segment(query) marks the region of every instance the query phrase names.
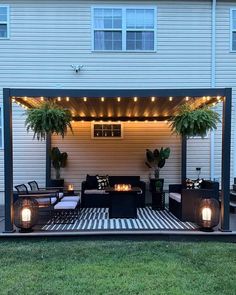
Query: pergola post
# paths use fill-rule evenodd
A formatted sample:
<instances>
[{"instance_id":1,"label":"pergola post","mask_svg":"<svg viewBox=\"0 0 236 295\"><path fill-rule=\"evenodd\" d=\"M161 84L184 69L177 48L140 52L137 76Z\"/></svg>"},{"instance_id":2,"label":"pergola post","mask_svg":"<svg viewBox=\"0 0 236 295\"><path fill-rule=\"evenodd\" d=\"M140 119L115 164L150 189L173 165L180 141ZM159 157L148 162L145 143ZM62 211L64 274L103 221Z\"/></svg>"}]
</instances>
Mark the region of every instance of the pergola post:
<instances>
[{"instance_id":1,"label":"pergola post","mask_svg":"<svg viewBox=\"0 0 236 295\"><path fill-rule=\"evenodd\" d=\"M222 192L221 197L221 231L229 231L230 229L229 219L230 215L230 204L229 206L230 200L230 169L231 147L231 115L232 93L232 89L228 87L225 91L225 97L223 103L223 107L222 130L222 163L221 188Z\"/></svg>"},{"instance_id":2,"label":"pergola post","mask_svg":"<svg viewBox=\"0 0 236 295\"><path fill-rule=\"evenodd\" d=\"M51 134L48 134L46 138L46 187L49 187L50 186L51 172L51 160L50 156L51 146Z\"/></svg>"},{"instance_id":3,"label":"pergola post","mask_svg":"<svg viewBox=\"0 0 236 295\"><path fill-rule=\"evenodd\" d=\"M184 135L181 139L181 181L183 185L184 185L186 181L186 180L187 171L186 173L187 168L187 140L185 136Z\"/></svg>"},{"instance_id":4,"label":"pergola post","mask_svg":"<svg viewBox=\"0 0 236 295\"><path fill-rule=\"evenodd\" d=\"M5 196L5 232L8 233L14 232L13 223L13 147L12 124L12 102L10 94L10 89L3 89L3 97L4 119L4 174Z\"/></svg>"}]
</instances>

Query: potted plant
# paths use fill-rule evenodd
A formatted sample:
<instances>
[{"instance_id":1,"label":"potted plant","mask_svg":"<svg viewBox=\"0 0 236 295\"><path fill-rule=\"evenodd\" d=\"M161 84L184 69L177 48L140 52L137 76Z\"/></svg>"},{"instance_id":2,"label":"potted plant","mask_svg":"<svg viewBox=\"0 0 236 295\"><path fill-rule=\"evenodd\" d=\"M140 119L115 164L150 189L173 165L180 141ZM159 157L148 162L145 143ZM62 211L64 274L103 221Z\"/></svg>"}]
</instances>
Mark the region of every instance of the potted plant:
<instances>
[{"instance_id":1,"label":"potted plant","mask_svg":"<svg viewBox=\"0 0 236 295\"><path fill-rule=\"evenodd\" d=\"M167 159L169 158L170 154L170 149L169 147L165 148L161 147L161 149L156 149L152 151L148 149L146 151L146 160L148 160L144 163L146 164L148 168L150 168L154 169L154 176L153 180L151 177L150 182L150 190L153 191L157 191L162 192L164 183L164 179L160 179L160 171L165 165Z\"/></svg>"},{"instance_id":2,"label":"potted plant","mask_svg":"<svg viewBox=\"0 0 236 295\"><path fill-rule=\"evenodd\" d=\"M63 108L59 106L54 102L50 101L45 102L39 107L27 110L26 113L26 119L25 124L27 128L27 131L32 130L34 133L34 139L36 136L38 140L45 140L47 134L53 134L60 135L64 137L69 127L72 132L71 120L72 122L72 115L70 111Z\"/></svg>"},{"instance_id":3,"label":"potted plant","mask_svg":"<svg viewBox=\"0 0 236 295\"><path fill-rule=\"evenodd\" d=\"M58 147L53 147L51 151L51 162L56 172L56 179L51 179L50 182L50 186L55 187L63 187L64 185L64 179L61 179L60 176L61 168L62 168L66 167L68 156L69 155L65 152L61 153Z\"/></svg>"},{"instance_id":4,"label":"potted plant","mask_svg":"<svg viewBox=\"0 0 236 295\"><path fill-rule=\"evenodd\" d=\"M194 109L188 104L184 104L179 107L178 111L178 115L170 119L170 125L173 132L177 134L188 138L191 137L198 136L205 137L208 131L212 130L217 129L217 123L220 123L220 115L206 106L198 109Z\"/></svg>"}]
</instances>

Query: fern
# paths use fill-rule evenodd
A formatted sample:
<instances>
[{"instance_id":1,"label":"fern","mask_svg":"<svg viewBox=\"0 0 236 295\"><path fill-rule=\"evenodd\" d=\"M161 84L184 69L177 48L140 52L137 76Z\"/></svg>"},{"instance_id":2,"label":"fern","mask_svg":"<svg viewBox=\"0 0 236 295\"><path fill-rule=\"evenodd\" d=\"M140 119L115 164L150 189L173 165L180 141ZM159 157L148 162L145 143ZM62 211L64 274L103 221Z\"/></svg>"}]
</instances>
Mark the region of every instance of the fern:
<instances>
[{"instance_id":1,"label":"fern","mask_svg":"<svg viewBox=\"0 0 236 295\"><path fill-rule=\"evenodd\" d=\"M64 137L67 132L68 128L73 132L71 124L72 118L71 111L64 109L52 102L49 101L42 104L39 108L35 108L27 110L26 113L27 117L25 123L27 131L32 130L34 133L34 139L35 137L39 140L45 140L47 134L52 133L50 134L54 134L61 135L64 139Z\"/></svg>"},{"instance_id":2,"label":"fern","mask_svg":"<svg viewBox=\"0 0 236 295\"><path fill-rule=\"evenodd\" d=\"M200 136L202 137L206 136L207 132L211 130L217 129L217 123L220 123L220 115L216 112L212 110L207 107L200 108L195 110L191 108L191 106L187 104L183 104L185 105L180 106L178 110L178 116L170 118L170 125L172 132L176 133L176 134L188 137Z\"/></svg>"}]
</instances>

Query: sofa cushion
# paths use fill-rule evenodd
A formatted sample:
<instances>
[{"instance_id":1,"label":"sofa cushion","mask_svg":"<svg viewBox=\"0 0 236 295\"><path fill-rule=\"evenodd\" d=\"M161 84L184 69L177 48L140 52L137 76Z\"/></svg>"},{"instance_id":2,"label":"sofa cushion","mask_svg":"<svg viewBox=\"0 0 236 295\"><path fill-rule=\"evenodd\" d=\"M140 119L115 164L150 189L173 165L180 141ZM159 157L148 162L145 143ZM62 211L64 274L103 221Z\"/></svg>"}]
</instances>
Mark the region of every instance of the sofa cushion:
<instances>
[{"instance_id":1,"label":"sofa cushion","mask_svg":"<svg viewBox=\"0 0 236 295\"><path fill-rule=\"evenodd\" d=\"M97 181L97 187L99 190L103 190L108 187L110 186L109 181L109 177L108 175L104 176L102 176L96 175Z\"/></svg>"},{"instance_id":2,"label":"sofa cushion","mask_svg":"<svg viewBox=\"0 0 236 295\"><path fill-rule=\"evenodd\" d=\"M110 194L104 190L94 189L90 189L92 190L86 190L85 189L84 194L91 195L93 195L96 194L94 195L98 194L99 195Z\"/></svg>"},{"instance_id":3,"label":"sofa cushion","mask_svg":"<svg viewBox=\"0 0 236 295\"><path fill-rule=\"evenodd\" d=\"M72 210L76 208L78 203L79 202L71 201L62 201L58 203L54 206L55 211L56 210L65 210L70 209Z\"/></svg>"},{"instance_id":4,"label":"sofa cushion","mask_svg":"<svg viewBox=\"0 0 236 295\"><path fill-rule=\"evenodd\" d=\"M177 193L170 192L169 194L169 198L170 198L180 203L181 203L181 194Z\"/></svg>"},{"instance_id":5,"label":"sofa cushion","mask_svg":"<svg viewBox=\"0 0 236 295\"><path fill-rule=\"evenodd\" d=\"M97 189L98 185L96 176L87 175L86 180L86 185L87 189Z\"/></svg>"},{"instance_id":6,"label":"sofa cushion","mask_svg":"<svg viewBox=\"0 0 236 295\"><path fill-rule=\"evenodd\" d=\"M139 185L140 180L140 176L109 176L109 180L110 184L112 187L116 184L132 184L130 185L134 186L138 187Z\"/></svg>"},{"instance_id":7,"label":"sofa cushion","mask_svg":"<svg viewBox=\"0 0 236 295\"><path fill-rule=\"evenodd\" d=\"M57 199L56 197L51 197L53 198L36 198L37 201L39 205L40 206L45 205L43 206L52 204L56 203Z\"/></svg>"},{"instance_id":8,"label":"sofa cushion","mask_svg":"<svg viewBox=\"0 0 236 295\"><path fill-rule=\"evenodd\" d=\"M66 196L61 199L62 202L67 201L74 201L78 203L80 201L80 197L78 196Z\"/></svg>"}]
</instances>

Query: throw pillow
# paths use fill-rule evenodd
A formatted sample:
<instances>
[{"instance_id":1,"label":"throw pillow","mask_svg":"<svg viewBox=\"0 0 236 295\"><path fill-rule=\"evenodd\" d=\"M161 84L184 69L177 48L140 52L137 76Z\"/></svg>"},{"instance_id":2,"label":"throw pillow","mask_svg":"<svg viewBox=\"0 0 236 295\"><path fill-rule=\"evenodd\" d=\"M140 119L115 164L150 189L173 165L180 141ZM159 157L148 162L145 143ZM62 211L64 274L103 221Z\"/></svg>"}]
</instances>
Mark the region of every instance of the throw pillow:
<instances>
[{"instance_id":1,"label":"throw pillow","mask_svg":"<svg viewBox=\"0 0 236 295\"><path fill-rule=\"evenodd\" d=\"M203 179L192 180L187 178L186 181L186 188L189 189L200 189L201 187L201 186Z\"/></svg>"},{"instance_id":2,"label":"throw pillow","mask_svg":"<svg viewBox=\"0 0 236 295\"><path fill-rule=\"evenodd\" d=\"M96 187L100 190L103 190L108 187L109 187L109 177L108 175L104 176L102 176L96 175L98 187Z\"/></svg>"},{"instance_id":3,"label":"throw pillow","mask_svg":"<svg viewBox=\"0 0 236 295\"><path fill-rule=\"evenodd\" d=\"M93 176L87 175L86 180L87 185L87 189L97 189L98 185L96 176Z\"/></svg>"}]
</instances>

